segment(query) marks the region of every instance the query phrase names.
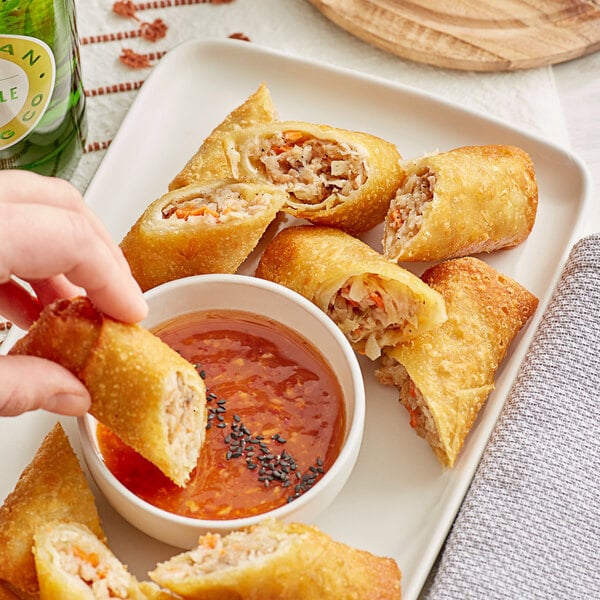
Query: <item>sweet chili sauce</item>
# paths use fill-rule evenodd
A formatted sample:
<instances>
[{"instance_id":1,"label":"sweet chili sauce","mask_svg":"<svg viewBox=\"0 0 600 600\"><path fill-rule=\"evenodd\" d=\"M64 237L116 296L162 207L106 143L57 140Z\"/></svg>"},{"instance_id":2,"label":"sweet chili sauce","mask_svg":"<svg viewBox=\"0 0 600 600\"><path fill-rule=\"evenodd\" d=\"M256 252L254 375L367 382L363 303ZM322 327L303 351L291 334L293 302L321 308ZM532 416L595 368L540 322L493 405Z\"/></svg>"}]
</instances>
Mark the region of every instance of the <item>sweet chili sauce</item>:
<instances>
[{"instance_id":1,"label":"sweet chili sauce","mask_svg":"<svg viewBox=\"0 0 600 600\"><path fill-rule=\"evenodd\" d=\"M206 437L197 466L188 484L182 488L175 485L154 466L128 447L106 427L98 424L98 440L106 465L124 485L139 497L160 508L183 516L218 520L244 517L263 513L293 500L315 484L333 463L342 446L346 418L342 393L339 383L329 364L315 347L293 331L265 318L239 311L217 311L183 316L160 326L154 333L195 365L206 383L208 415Z\"/></svg>"}]
</instances>

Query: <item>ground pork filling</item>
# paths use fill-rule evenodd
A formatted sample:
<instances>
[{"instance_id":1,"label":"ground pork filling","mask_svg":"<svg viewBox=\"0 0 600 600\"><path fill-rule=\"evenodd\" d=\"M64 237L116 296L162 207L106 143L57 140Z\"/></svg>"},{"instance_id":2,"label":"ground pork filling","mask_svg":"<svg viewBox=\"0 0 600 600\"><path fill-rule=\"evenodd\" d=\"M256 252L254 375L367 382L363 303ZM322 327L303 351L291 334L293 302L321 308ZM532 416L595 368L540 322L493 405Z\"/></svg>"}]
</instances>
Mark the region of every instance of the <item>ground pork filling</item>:
<instances>
[{"instance_id":1,"label":"ground pork filling","mask_svg":"<svg viewBox=\"0 0 600 600\"><path fill-rule=\"evenodd\" d=\"M55 541L54 546L57 554L60 567L64 572L79 578L89 586L97 600L121 599L128 599L128 590L130 582L130 576L121 565L117 563L116 559L111 560L110 557L100 557L96 549L82 548L67 540L63 541Z\"/></svg>"},{"instance_id":2,"label":"ground pork filling","mask_svg":"<svg viewBox=\"0 0 600 600\"><path fill-rule=\"evenodd\" d=\"M414 237L418 232L422 224L424 215L433 197L435 186L436 176L430 169L426 168L421 171L408 176L392 201L388 217L388 225L395 233L396 239L408 239Z\"/></svg>"},{"instance_id":3,"label":"ground pork filling","mask_svg":"<svg viewBox=\"0 0 600 600\"><path fill-rule=\"evenodd\" d=\"M168 204L162 208L162 215L163 219L177 218L186 221L191 218L199 218L208 223L213 224L226 222L231 220L247 218L263 211L269 206L272 200L272 195L268 193L257 194L251 203L243 197L239 191L228 187L207 191L203 194L198 194L191 197L180 198Z\"/></svg>"},{"instance_id":4,"label":"ground pork filling","mask_svg":"<svg viewBox=\"0 0 600 600\"><path fill-rule=\"evenodd\" d=\"M383 346L387 345L390 334L396 333L408 326L418 326L416 311L417 304L406 294L401 294L389 289L390 283L375 275L351 276L331 299L328 306L327 313L353 344L365 342L365 354L373 360L379 357Z\"/></svg>"},{"instance_id":5,"label":"ground pork filling","mask_svg":"<svg viewBox=\"0 0 600 600\"><path fill-rule=\"evenodd\" d=\"M360 188L367 180L367 159L360 151L346 143L316 138L299 131L285 131L266 138L258 139L249 150L249 155L255 168L264 174L274 185L281 185L297 200L288 202L290 206L304 209L308 207L319 208L323 203L334 206L342 202L353 192Z\"/></svg>"},{"instance_id":6,"label":"ground pork filling","mask_svg":"<svg viewBox=\"0 0 600 600\"><path fill-rule=\"evenodd\" d=\"M423 438L434 448L441 448L438 432L431 414L421 393L408 374L404 366L390 356L384 355L380 366L376 371L377 379L383 384L396 386L400 393L400 401L410 414L410 424L419 436Z\"/></svg>"},{"instance_id":7,"label":"ground pork filling","mask_svg":"<svg viewBox=\"0 0 600 600\"><path fill-rule=\"evenodd\" d=\"M289 546L300 534L276 532L267 527L258 526L248 531L235 531L225 536L217 534L206 534L200 538L198 546L186 554L185 565L172 563L172 569L179 571L183 570L182 575L191 575L208 574L231 568L238 568L257 561L269 556Z\"/></svg>"},{"instance_id":8,"label":"ground pork filling","mask_svg":"<svg viewBox=\"0 0 600 600\"><path fill-rule=\"evenodd\" d=\"M202 443L204 428L202 421L202 415L196 390L185 383L181 374L177 373L175 385L171 386L172 393L165 405L165 417L169 447L172 456L177 457L182 466L195 464L198 457L198 450Z\"/></svg>"}]
</instances>

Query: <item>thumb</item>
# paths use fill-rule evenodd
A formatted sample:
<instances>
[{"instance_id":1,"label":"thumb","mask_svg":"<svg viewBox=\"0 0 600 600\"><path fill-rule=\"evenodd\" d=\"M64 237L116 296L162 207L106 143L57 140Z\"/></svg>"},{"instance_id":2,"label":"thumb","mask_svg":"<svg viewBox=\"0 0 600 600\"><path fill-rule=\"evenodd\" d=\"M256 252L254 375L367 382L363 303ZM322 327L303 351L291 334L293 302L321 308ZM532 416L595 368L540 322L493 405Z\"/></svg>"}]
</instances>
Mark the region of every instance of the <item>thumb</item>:
<instances>
[{"instance_id":1,"label":"thumb","mask_svg":"<svg viewBox=\"0 0 600 600\"><path fill-rule=\"evenodd\" d=\"M29 356L1 356L0 361L0 416L14 416L31 410L42 409L62 415L77 416L84 414L90 407L90 395L82 382L66 369L54 362L41 358Z\"/></svg>"}]
</instances>

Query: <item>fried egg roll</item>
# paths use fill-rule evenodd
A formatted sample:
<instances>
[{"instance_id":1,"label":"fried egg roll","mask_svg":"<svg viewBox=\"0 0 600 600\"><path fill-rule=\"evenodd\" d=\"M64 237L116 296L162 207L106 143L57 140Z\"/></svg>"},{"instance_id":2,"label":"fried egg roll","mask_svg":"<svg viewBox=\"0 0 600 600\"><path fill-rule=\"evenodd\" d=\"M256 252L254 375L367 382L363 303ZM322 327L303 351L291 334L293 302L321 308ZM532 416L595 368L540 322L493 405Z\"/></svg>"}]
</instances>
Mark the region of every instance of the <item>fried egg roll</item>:
<instances>
[{"instance_id":1,"label":"fried egg roll","mask_svg":"<svg viewBox=\"0 0 600 600\"><path fill-rule=\"evenodd\" d=\"M39 588L32 549L35 531L48 521L77 521L87 526L101 540L105 539L93 495L77 458L61 425L57 423L45 437L28 466L24 470L18 480L14 489L7 497L0 509L0 583L8 599L11 593L21 598L38 598Z\"/></svg>"},{"instance_id":2,"label":"fried egg roll","mask_svg":"<svg viewBox=\"0 0 600 600\"><path fill-rule=\"evenodd\" d=\"M463 147L446 152L427 156L404 163L405 179L392 200L384 223L383 252L386 258L395 261L436 261L517 246L529 236L535 222L538 200L538 190L533 162L526 152L514 146L489 145Z\"/></svg>"},{"instance_id":3,"label":"fried egg roll","mask_svg":"<svg viewBox=\"0 0 600 600\"><path fill-rule=\"evenodd\" d=\"M103 600L114 599L147 600L135 578L104 543L97 538L93 532L83 525L73 523L48 523L37 530L34 537L33 552L40 591L39 600Z\"/></svg>"},{"instance_id":4,"label":"fried egg roll","mask_svg":"<svg viewBox=\"0 0 600 600\"><path fill-rule=\"evenodd\" d=\"M132 227L121 243L121 248L139 285L144 291L165 282L188 276L207 273L234 273L256 246L269 224L273 221L285 202L286 196L283 191L268 185L236 182L214 181L209 183L191 185L169 192L151 204Z\"/></svg>"},{"instance_id":5,"label":"fried egg roll","mask_svg":"<svg viewBox=\"0 0 600 600\"><path fill-rule=\"evenodd\" d=\"M197 547L158 565L149 575L156 583L188 599L196 598L206 600L264 600L268 599L289 600L320 600L324 598L346 599L363 598L384 600L401 598L401 572L396 562L390 558L379 557L336 541L315 527L302 524L266 521L258 525L223 536L211 533L201 536Z\"/></svg>"},{"instance_id":6,"label":"fried egg roll","mask_svg":"<svg viewBox=\"0 0 600 600\"><path fill-rule=\"evenodd\" d=\"M80 297L73 300L60 300L46 307L25 336L15 344L10 353L34 355L57 362L75 374L89 390L92 399L90 414L113 431L121 440L158 467L167 476L180 486L184 485L196 464L204 438L207 415L205 384L194 366L149 331L138 325L121 323L108 317L96 309L86 297Z\"/></svg>"},{"instance_id":7,"label":"fried egg roll","mask_svg":"<svg viewBox=\"0 0 600 600\"><path fill-rule=\"evenodd\" d=\"M200 147L187 163L179 174L169 183L169 190L177 189L195 183L199 183L214 180L231 178L231 171L224 153L222 145L222 139L225 134L239 129L269 123L275 120L277 116L268 87L263 83L246 101L231 112L212 132L204 141Z\"/></svg>"},{"instance_id":8,"label":"fried egg roll","mask_svg":"<svg viewBox=\"0 0 600 600\"><path fill-rule=\"evenodd\" d=\"M318 306L337 324L356 350L372 359L378 358L383 348L411 338L441 324L447 318L442 296L427 285L417 276L396 264L386 260L378 252L362 241L340 230L317 226L298 226L284 229L273 239L264 251L256 271L257 276L283 285L301 294Z\"/></svg>"},{"instance_id":9,"label":"fried egg roll","mask_svg":"<svg viewBox=\"0 0 600 600\"><path fill-rule=\"evenodd\" d=\"M497 272L493 267L474 257L466 257L443 262L429 269L422 276L424 281L444 297L449 318L441 326L405 343L386 349L376 376L380 382L396 386L400 393L400 401L410 413L410 424L429 444L443 465L453 467L462 447L479 411L494 388L495 375L513 339L538 307L538 299L517 282Z\"/></svg>"},{"instance_id":10,"label":"fried egg roll","mask_svg":"<svg viewBox=\"0 0 600 600\"><path fill-rule=\"evenodd\" d=\"M399 165L400 155L395 145L368 133L349 131L329 126L295 121L285 121L234 131L223 137L223 143L234 177L277 185L289 193L284 211L317 224L336 227L353 234L367 231L384 220L390 201L402 180L402 171Z\"/></svg>"}]
</instances>

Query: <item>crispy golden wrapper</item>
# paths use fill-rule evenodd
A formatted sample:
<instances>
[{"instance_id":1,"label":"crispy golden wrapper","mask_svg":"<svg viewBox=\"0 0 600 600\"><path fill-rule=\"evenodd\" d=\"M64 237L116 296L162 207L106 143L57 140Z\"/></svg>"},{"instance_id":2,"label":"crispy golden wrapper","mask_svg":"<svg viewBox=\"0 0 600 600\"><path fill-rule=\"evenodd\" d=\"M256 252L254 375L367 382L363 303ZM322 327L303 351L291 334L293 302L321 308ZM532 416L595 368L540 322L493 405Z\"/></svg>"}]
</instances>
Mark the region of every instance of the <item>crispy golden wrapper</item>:
<instances>
[{"instance_id":1,"label":"crispy golden wrapper","mask_svg":"<svg viewBox=\"0 0 600 600\"><path fill-rule=\"evenodd\" d=\"M45 437L32 460L22 473L13 491L6 499L0 510L0 587L7 598L17 596L21 598L37 598L39 591L32 548L35 530L50 520L77 521L88 526L101 540L105 539L93 495L77 458L61 425L57 423Z\"/></svg>"},{"instance_id":2,"label":"crispy golden wrapper","mask_svg":"<svg viewBox=\"0 0 600 600\"><path fill-rule=\"evenodd\" d=\"M256 271L257 276L279 283L305 296L330 316L343 332L356 350L374 359L380 355L382 348L409 339L441 324L447 318L442 296L427 285L416 275L385 259L366 243L338 229L316 226L299 226L284 229L273 239L264 251Z\"/></svg>"},{"instance_id":3,"label":"crispy golden wrapper","mask_svg":"<svg viewBox=\"0 0 600 600\"><path fill-rule=\"evenodd\" d=\"M382 365L375 373L382 383L394 385L400 390L400 400L410 413L410 424L429 444L442 463L449 467L453 466L479 411L494 388L495 375L513 339L537 308L538 299L517 282L497 272L493 267L474 257L465 257L444 262L429 269L421 277L445 298L448 320L438 328L427 332L415 339L385 350Z\"/></svg>"},{"instance_id":4,"label":"crispy golden wrapper","mask_svg":"<svg viewBox=\"0 0 600 600\"><path fill-rule=\"evenodd\" d=\"M395 145L371 134L346 130L325 125L294 121L284 121L233 131L223 137L223 146L235 178L278 185L290 195L284 210L297 217L306 219L316 224L336 227L353 234L367 231L384 220L391 199L401 183L403 175L399 165L400 155Z\"/></svg>"},{"instance_id":5,"label":"crispy golden wrapper","mask_svg":"<svg viewBox=\"0 0 600 600\"><path fill-rule=\"evenodd\" d=\"M75 374L87 386L92 398L90 412L96 419L108 427L128 445L154 464L178 485L184 485L196 464L204 439L207 414L205 384L193 366L149 331L138 325L121 323L110 318L98 311L86 297L80 297L73 300L60 300L46 307L25 336L15 344L9 353L34 355L59 363Z\"/></svg>"},{"instance_id":6,"label":"crispy golden wrapper","mask_svg":"<svg viewBox=\"0 0 600 600\"><path fill-rule=\"evenodd\" d=\"M40 591L40 600L104 600L109 599L146 600L137 580L98 537L84 525L72 523L48 523L40 527L34 535L33 552Z\"/></svg>"},{"instance_id":7,"label":"crispy golden wrapper","mask_svg":"<svg viewBox=\"0 0 600 600\"><path fill-rule=\"evenodd\" d=\"M21 598L17 594L12 592L8 586L10 584L3 584L0 580L0 600L18 600Z\"/></svg>"},{"instance_id":8,"label":"crispy golden wrapper","mask_svg":"<svg viewBox=\"0 0 600 600\"><path fill-rule=\"evenodd\" d=\"M231 171L224 153L221 140L225 134L240 128L245 128L274 121L277 115L267 86L263 83L244 103L232 111L211 133L181 171L172 181L169 185L169 190L177 189L195 183L200 183L218 179L226 179L232 177Z\"/></svg>"},{"instance_id":9,"label":"crispy golden wrapper","mask_svg":"<svg viewBox=\"0 0 600 600\"><path fill-rule=\"evenodd\" d=\"M159 587L158 585L153 582L144 581L140 583L140 588L144 595L147 600L181 600L181 596L175 594L169 591Z\"/></svg>"},{"instance_id":10,"label":"crispy golden wrapper","mask_svg":"<svg viewBox=\"0 0 600 600\"><path fill-rule=\"evenodd\" d=\"M272 186L228 181L214 181L207 183L190 185L165 194L149 206L129 231L121 243L121 248L139 285L144 291L165 282L188 276L209 273L234 273L256 246L265 231L282 207L286 199L284 192Z\"/></svg>"},{"instance_id":11,"label":"crispy golden wrapper","mask_svg":"<svg viewBox=\"0 0 600 600\"><path fill-rule=\"evenodd\" d=\"M533 227L537 213L538 191L533 163L526 152L514 146L489 145L463 147L409 161L403 164L406 177L391 203L384 225L383 252L387 259L398 261L435 261L516 246L527 238Z\"/></svg>"},{"instance_id":12,"label":"crispy golden wrapper","mask_svg":"<svg viewBox=\"0 0 600 600\"><path fill-rule=\"evenodd\" d=\"M336 541L315 527L302 524L266 521L256 526L233 532L223 537L217 534L208 534L201 536L197 547L158 565L149 575L157 583L188 599L217 600L321 600L325 598L345 599L398 600L401 596L401 572L396 562L390 558L380 557Z\"/></svg>"}]
</instances>

